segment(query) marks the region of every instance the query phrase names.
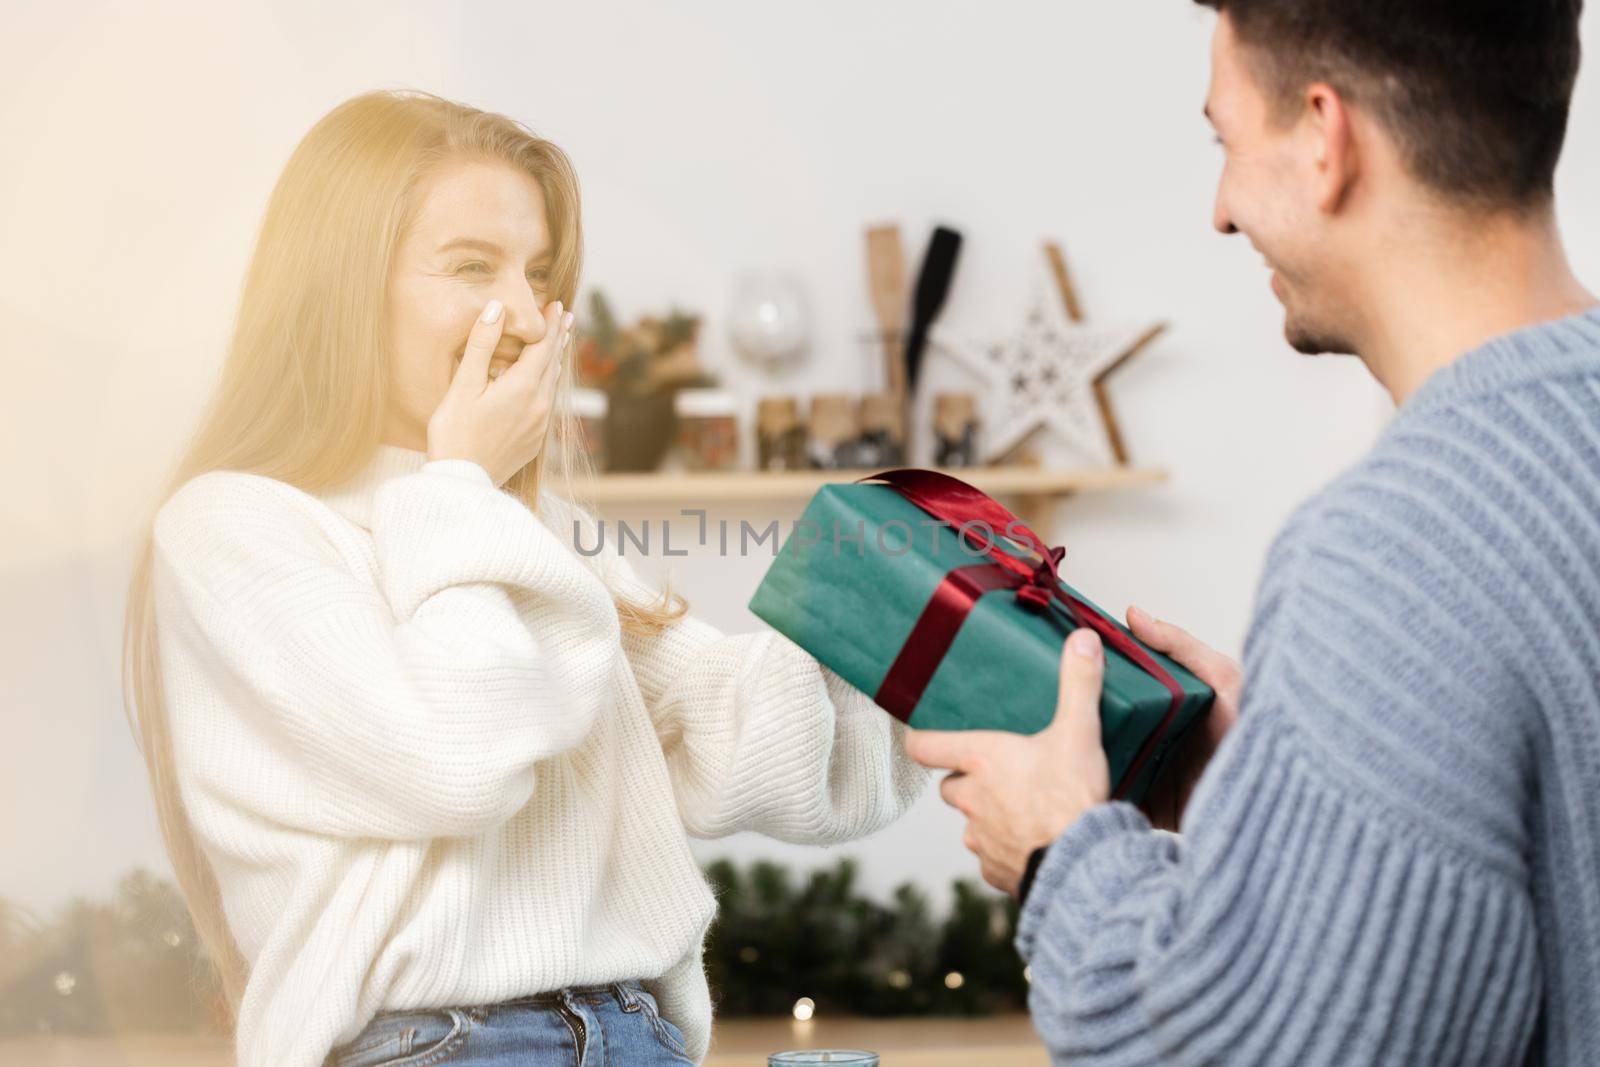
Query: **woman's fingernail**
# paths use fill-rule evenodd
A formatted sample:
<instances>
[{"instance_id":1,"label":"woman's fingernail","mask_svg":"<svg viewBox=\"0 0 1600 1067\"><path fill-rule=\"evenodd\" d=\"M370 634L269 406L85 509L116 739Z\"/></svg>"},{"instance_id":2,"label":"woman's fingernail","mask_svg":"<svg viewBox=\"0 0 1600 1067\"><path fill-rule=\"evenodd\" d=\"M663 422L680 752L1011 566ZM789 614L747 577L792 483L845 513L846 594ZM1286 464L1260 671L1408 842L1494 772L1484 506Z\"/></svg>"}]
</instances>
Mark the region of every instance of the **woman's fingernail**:
<instances>
[{"instance_id":1,"label":"woman's fingernail","mask_svg":"<svg viewBox=\"0 0 1600 1067\"><path fill-rule=\"evenodd\" d=\"M564 314L562 322L563 329L570 329L574 321L574 317L573 312L569 311Z\"/></svg>"},{"instance_id":2,"label":"woman's fingernail","mask_svg":"<svg viewBox=\"0 0 1600 1067\"><path fill-rule=\"evenodd\" d=\"M498 320L503 310L503 303L497 299L492 299L485 307L481 315L481 320L485 323L493 323Z\"/></svg>"},{"instance_id":3,"label":"woman's fingernail","mask_svg":"<svg viewBox=\"0 0 1600 1067\"><path fill-rule=\"evenodd\" d=\"M1087 659L1098 659L1100 654L1100 640L1097 634L1092 630L1085 628L1073 632L1068 639L1068 647L1074 654Z\"/></svg>"},{"instance_id":4,"label":"woman's fingernail","mask_svg":"<svg viewBox=\"0 0 1600 1067\"><path fill-rule=\"evenodd\" d=\"M1130 605L1129 610L1130 617L1137 623L1141 625L1145 625L1153 621L1150 615L1140 607Z\"/></svg>"}]
</instances>

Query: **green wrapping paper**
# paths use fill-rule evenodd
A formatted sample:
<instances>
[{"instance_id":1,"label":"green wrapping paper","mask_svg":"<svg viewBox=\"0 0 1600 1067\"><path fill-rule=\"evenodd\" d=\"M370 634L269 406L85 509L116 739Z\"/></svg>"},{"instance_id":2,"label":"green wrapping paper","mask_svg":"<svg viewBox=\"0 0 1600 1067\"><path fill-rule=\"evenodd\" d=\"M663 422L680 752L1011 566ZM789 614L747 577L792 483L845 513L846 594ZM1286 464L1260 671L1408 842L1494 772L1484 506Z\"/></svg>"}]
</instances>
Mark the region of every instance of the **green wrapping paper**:
<instances>
[{"instance_id":1,"label":"green wrapping paper","mask_svg":"<svg viewBox=\"0 0 1600 1067\"><path fill-rule=\"evenodd\" d=\"M863 692L876 695L919 620L952 570L990 561L953 523L936 519L889 484L827 484L813 497L749 604L753 612ZM1057 603L1038 611L1012 588L982 593L971 607L910 711L909 724L926 730L999 729L1030 735L1048 725L1055 713L1063 642L1077 624ZM1180 701L1162 681L1107 644L1100 724L1115 796L1138 803L1146 795L1176 741L1210 708L1213 691L1180 664L1139 644L1182 690ZM1037 561L1003 538L976 538L1032 568ZM1096 611L1137 645L1130 633L1063 581L1060 587ZM963 483L942 479L980 496ZM984 497L985 505L1008 514Z\"/></svg>"}]
</instances>

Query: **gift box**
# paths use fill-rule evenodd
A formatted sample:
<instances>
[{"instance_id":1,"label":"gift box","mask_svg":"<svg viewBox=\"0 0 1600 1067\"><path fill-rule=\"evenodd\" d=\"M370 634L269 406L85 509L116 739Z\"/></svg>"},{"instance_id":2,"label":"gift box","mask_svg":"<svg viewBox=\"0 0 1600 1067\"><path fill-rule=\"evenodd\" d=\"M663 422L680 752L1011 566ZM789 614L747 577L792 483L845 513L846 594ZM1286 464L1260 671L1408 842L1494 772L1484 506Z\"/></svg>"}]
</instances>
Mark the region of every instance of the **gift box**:
<instances>
[{"instance_id":1,"label":"gift box","mask_svg":"<svg viewBox=\"0 0 1600 1067\"><path fill-rule=\"evenodd\" d=\"M811 500L749 604L751 610L904 722L925 730L998 729L1030 734L1048 725L1056 712L1062 644L1073 629L1087 625L1100 632L1106 653L1100 724L1115 798L1141 801L1177 740L1211 707L1213 691L1181 665L1134 639L1132 634L1057 574L1065 550L1046 545L1008 510L972 486L935 471L888 471L856 483L824 485Z\"/></svg>"}]
</instances>

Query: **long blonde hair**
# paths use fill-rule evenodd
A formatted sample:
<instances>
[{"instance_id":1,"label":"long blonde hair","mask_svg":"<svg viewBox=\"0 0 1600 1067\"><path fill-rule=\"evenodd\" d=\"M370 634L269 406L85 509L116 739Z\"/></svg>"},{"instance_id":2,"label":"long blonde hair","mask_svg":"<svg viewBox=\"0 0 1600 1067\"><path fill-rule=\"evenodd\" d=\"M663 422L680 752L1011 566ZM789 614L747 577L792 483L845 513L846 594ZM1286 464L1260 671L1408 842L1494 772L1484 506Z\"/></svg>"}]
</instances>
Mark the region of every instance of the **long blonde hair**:
<instances>
[{"instance_id":1,"label":"long blonde hair","mask_svg":"<svg viewBox=\"0 0 1600 1067\"><path fill-rule=\"evenodd\" d=\"M551 296L573 307L580 275L582 240L577 178L564 152L510 118L416 91L376 91L345 101L317 122L296 147L272 193L244 283L232 340L214 393L150 514L189 479L216 468L257 473L312 491L342 483L367 464L380 440L391 379L387 333L387 282L398 247L417 210L426 177L447 162L467 158L504 162L534 177L543 191L552 241ZM248 968L223 915L218 884L181 804L161 680L151 583L152 527L146 522L130 583L123 644L123 698L146 762L165 844L198 933L218 972L230 1018L243 995ZM550 478L551 493L592 511L592 466L583 452L564 443L578 439L570 404L571 372L563 372L552 420L558 431L537 459L511 477L504 487L537 511L540 485ZM686 612L687 604L668 589L657 604L640 604L613 593L624 631L655 633Z\"/></svg>"}]
</instances>

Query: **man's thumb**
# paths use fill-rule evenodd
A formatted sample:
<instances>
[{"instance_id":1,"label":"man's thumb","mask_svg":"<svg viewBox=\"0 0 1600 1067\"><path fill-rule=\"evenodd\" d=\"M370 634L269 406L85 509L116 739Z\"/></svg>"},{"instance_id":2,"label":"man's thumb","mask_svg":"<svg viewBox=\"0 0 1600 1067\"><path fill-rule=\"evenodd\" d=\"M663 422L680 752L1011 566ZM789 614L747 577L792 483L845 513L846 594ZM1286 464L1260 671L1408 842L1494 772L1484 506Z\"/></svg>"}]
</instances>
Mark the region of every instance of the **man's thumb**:
<instances>
[{"instance_id":1,"label":"man's thumb","mask_svg":"<svg viewBox=\"0 0 1600 1067\"><path fill-rule=\"evenodd\" d=\"M1099 709L1104 669L1104 653L1099 635L1091 629L1081 628L1070 634L1063 648L1057 711L1051 728L1069 730L1091 738L1098 744L1100 735Z\"/></svg>"}]
</instances>

